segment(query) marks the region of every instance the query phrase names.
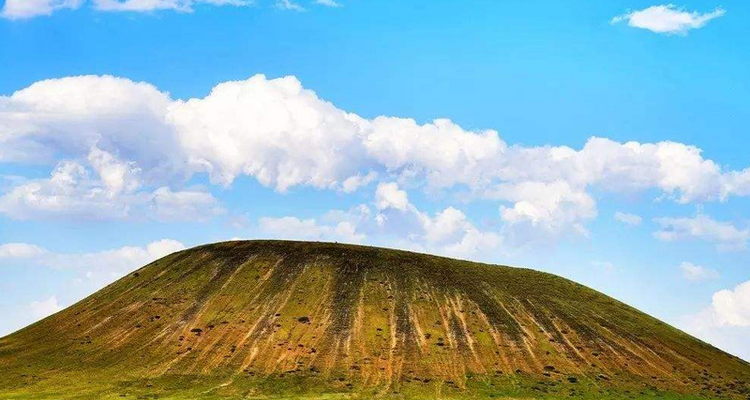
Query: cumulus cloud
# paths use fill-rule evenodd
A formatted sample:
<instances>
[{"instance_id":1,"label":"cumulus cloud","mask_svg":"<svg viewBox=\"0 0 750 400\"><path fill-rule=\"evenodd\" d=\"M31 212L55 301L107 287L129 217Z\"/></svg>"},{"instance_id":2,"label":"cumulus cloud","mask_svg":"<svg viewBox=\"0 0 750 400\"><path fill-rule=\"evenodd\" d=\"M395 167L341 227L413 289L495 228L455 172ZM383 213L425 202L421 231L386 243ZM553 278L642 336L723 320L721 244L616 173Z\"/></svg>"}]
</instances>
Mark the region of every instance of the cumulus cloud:
<instances>
[{"instance_id":1,"label":"cumulus cloud","mask_svg":"<svg viewBox=\"0 0 750 400\"><path fill-rule=\"evenodd\" d=\"M379 164L392 171L406 169L423 174L432 186L439 187L448 187L458 184L462 184L477 187L490 183L497 173L495 169L501 167L507 145L499 137L498 133L490 130L479 132L468 131L446 119L438 119L430 123L419 125L412 119L388 117L379 117L365 123L366 136L364 142L367 153Z\"/></svg>"},{"instance_id":2,"label":"cumulus cloud","mask_svg":"<svg viewBox=\"0 0 750 400\"><path fill-rule=\"evenodd\" d=\"M738 229L732 223L717 221L706 215L699 215L692 218L658 218L653 221L660 225L660 229L653 234L657 239L665 241L701 240L714 244L719 251L733 251L746 250L748 242L750 239L750 229Z\"/></svg>"},{"instance_id":3,"label":"cumulus cloud","mask_svg":"<svg viewBox=\"0 0 750 400\"><path fill-rule=\"evenodd\" d=\"M108 197L114 197L120 193L125 192L132 192L138 189L141 184L139 175L141 170L132 162L122 162L110 153L101 150L94 146L90 151L88 156L88 160L92 168L99 176Z\"/></svg>"},{"instance_id":4,"label":"cumulus cloud","mask_svg":"<svg viewBox=\"0 0 750 400\"><path fill-rule=\"evenodd\" d=\"M0 162L54 163L61 159L85 159L93 147L115 154L138 165L149 179L154 176L162 178L185 168L178 153L173 157L170 150L178 147L177 137L165 122L167 108L172 102L168 95L159 91L152 85L109 76L80 76L40 81L7 97L0 97Z\"/></svg>"},{"instance_id":5,"label":"cumulus cloud","mask_svg":"<svg viewBox=\"0 0 750 400\"><path fill-rule=\"evenodd\" d=\"M722 344L724 349L746 358L750 358L750 349L747 338L750 333L750 281L739 284L732 289L720 290L713 295L710 306L695 314L683 317L681 324L685 330L707 341Z\"/></svg>"},{"instance_id":6,"label":"cumulus cloud","mask_svg":"<svg viewBox=\"0 0 750 400\"><path fill-rule=\"evenodd\" d=\"M692 281L700 281L713 279L717 279L719 275L718 271L688 262L684 262L680 264L679 268L682 274L683 278Z\"/></svg>"},{"instance_id":7,"label":"cumulus cloud","mask_svg":"<svg viewBox=\"0 0 750 400\"><path fill-rule=\"evenodd\" d=\"M582 150L576 154L571 163L561 163L563 174L577 176L588 184L597 183L612 192L644 190L650 188L658 188L679 203L710 201L723 201L733 195L741 195L741 188L728 185L728 181L733 179L732 172L724 173L719 165L702 157L701 150L697 147L674 142L642 143L635 142L619 143L605 138L591 138ZM573 169L571 175L570 166L582 168L582 170Z\"/></svg>"},{"instance_id":8,"label":"cumulus cloud","mask_svg":"<svg viewBox=\"0 0 750 400\"><path fill-rule=\"evenodd\" d=\"M620 16L614 17L611 22L613 24L625 21L632 27L644 29L657 33L664 34L674 34L685 35L689 30L701 28L707 24L708 22L725 14L725 10L718 8L711 12L706 13L690 12L680 8L672 4L665 5L651 6L645 9L631 12Z\"/></svg>"},{"instance_id":9,"label":"cumulus cloud","mask_svg":"<svg viewBox=\"0 0 750 400\"><path fill-rule=\"evenodd\" d=\"M0 213L15 219L59 218L104 220L121 219L135 215L147 215L158 220L189 220L204 219L223 212L216 199L208 192L194 190L173 192L168 187L161 187L151 192L138 190L141 186L140 171L134 162L121 162L111 154L94 147L89 153L87 158L89 167L77 161L64 161L59 163L52 172L50 178L33 180L14 187L5 194L0 195Z\"/></svg>"},{"instance_id":10,"label":"cumulus cloud","mask_svg":"<svg viewBox=\"0 0 750 400\"><path fill-rule=\"evenodd\" d=\"M398 184L393 182L389 183L381 183L377 188L375 194L375 202L378 209L383 210L391 208L405 212L409 205L408 197L405 191L399 189Z\"/></svg>"},{"instance_id":11,"label":"cumulus cloud","mask_svg":"<svg viewBox=\"0 0 750 400\"><path fill-rule=\"evenodd\" d=\"M713 294L710 305L697 313L684 316L679 322L680 327L686 331L698 337L746 360L750 359L750 343L747 339L750 335L750 280L732 288L720 290Z\"/></svg>"},{"instance_id":12,"label":"cumulus cloud","mask_svg":"<svg viewBox=\"0 0 750 400\"><path fill-rule=\"evenodd\" d=\"M95 9L103 11L117 11L146 12L160 10L173 10L183 12L193 12L193 5L204 4L219 6L247 6L254 3L250 0L89 0ZM54 12L63 9L76 9L82 6L88 0L7 0L2 11L2 16L9 19L22 19L45 15L50 15Z\"/></svg>"},{"instance_id":13,"label":"cumulus cloud","mask_svg":"<svg viewBox=\"0 0 750 400\"><path fill-rule=\"evenodd\" d=\"M713 295L712 304L711 309L716 317L718 324L722 325L746 327L750 326L750 281L741 284L732 289L725 289L718 292Z\"/></svg>"},{"instance_id":14,"label":"cumulus cloud","mask_svg":"<svg viewBox=\"0 0 750 400\"><path fill-rule=\"evenodd\" d=\"M114 219L122 218L129 214L129 202L123 198L114 199L104 183L90 177L89 172L83 165L73 161L65 161L57 165L48 179L35 180L15 187L9 192L0 197L0 213L16 219L53 218L59 216L66 216L71 218Z\"/></svg>"},{"instance_id":15,"label":"cumulus cloud","mask_svg":"<svg viewBox=\"0 0 750 400\"><path fill-rule=\"evenodd\" d=\"M739 284L733 288L721 290L713 294L710 305L697 313L683 317L680 323L681 327L690 333L710 343L717 344L724 350L744 358L746 360L750 359L750 343L747 339L750 335L750 280Z\"/></svg>"},{"instance_id":16,"label":"cumulus cloud","mask_svg":"<svg viewBox=\"0 0 750 400\"><path fill-rule=\"evenodd\" d=\"M465 190L471 198L497 200L501 219L518 232L543 232L552 236L570 232L586 233L586 223L597 216L596 200L590 194L593 188L613 193L659 190L663 196L680 203L724 201L733 196L750 196L750 169L731 171L702 156L700 148L676 142L622 143L603 138L590 138L581 149L559 146L526 147L506 144L494 130L469 131L444 118L421 124L412 119L386 116L366 119L336 107L302 86L295 77L271 79L258 75L246 80L218 84L206 97L177 100L149 84L107 76L84 76L42 81L0 99L0 162L48 165L55 168L49 179L24 181L3 190L0 212L20 218L44 218L68 210L101 216L130 217L144 206L158 219L175 219L161 204L168 204L189 214L218 208L205 192L175 194L196 174L207 174L213 184L229 187L239 176L249 176L281 193L303 186L351 193L374 182L394 180L404 185L432 190ZM379 205L404 211L404 200L384 197L398 194L382 192ZM182 207L187 200L195 204Z\"/></svg>"},{"instance_id":17,"label":"cumulus cloud","mask_svg":"<svg viewBox=\"0 0 750 400\"><path fill-rule=\"evenodd\" d=\"M617 210L614 215L615 220L627 225L632 226L639 226L642 222L642 217L634 214L624 213Z\"/></svg>"},{"instance_id":18,"label":"cumulus cloud","mask_svg":"<svg viewBox=\"0 0 750 400\"><path fill-rule=\"evenodd\" d=\"M468 222L465 214L461 211L453 207L449 207L444 210L436 214L435 218L426 218L423 220L426 239L431 242L436 243L451 241L455 241L455 236L466 230Z\"/></svg>"},{"instance_id":19,"label":"cumulus cloud","mask_svg":"<svg viewBox=\"0 0 750 400\"><path fill-rule=\"evenodd\" d=\"M444 254L461 257L480 256L488 252L500 250L503 243L502 235L498 232L490 231L482 231L472 224L463 212L453 207L448 207L433 217L420 213L423 232L423 239L428 249L435 249Z\"/></svg>"},{"instance_id":20,"label":"cumulus cloud","mask_svg":"<svg viewBox=\"0 0 750 400\"><path fill-rule=\"evenodd\" d=\"M342 182L359 175L359 169L366 158L365 150L362 146L364 120L353 114L347 113L320 99L312 91L304 89L296 78L290 77L270 80L260 74L247 80L220 84L205 98L174 102L166 115L167 120L176 131L187 161L194 169L208 172L214 182L229 185L240 173L252 176L265 185L273 186L281 193L296 185L308 185L320 188L339 188Z\"/></svg>"},{"instance_id":21,"label":"cumulus cloud","mask_svg":"<svg viewBox=\"0 0 750 400\"><path fill-rule=\"evenodd\" d=\"M470 222L463 212L453 207L449 207L432 215L421 211L409 201L408 194L395 183L381 183L376 191L372 204L362 204L349 210L335 210L327 213L318 219L307 219L303 220L290 216L278 218L261 218L259 223L261 231L280 237L314 240L333 240L358 243L366 239L370 243L461 257L476 257L501 248L503 239L500 233L491 231L483 231Z\"/></svg>"},{"instance_id":22,"label":"cumulus cloud","mask_svg":"<svg viewBox=\"0 0 750 400\"><path fill-rule=\"evenodd\" d=\"M514 184L500 184L489 193L490 197L513 202L513 207L500 206L501 219L511 225L528 224L550 233L561 233L570 228L580 233L587 233L583 223L597 216L596 202L583 190L573 187L568 182L562 181L554 182L525 182Z\"/></svg>"}]
</instances>

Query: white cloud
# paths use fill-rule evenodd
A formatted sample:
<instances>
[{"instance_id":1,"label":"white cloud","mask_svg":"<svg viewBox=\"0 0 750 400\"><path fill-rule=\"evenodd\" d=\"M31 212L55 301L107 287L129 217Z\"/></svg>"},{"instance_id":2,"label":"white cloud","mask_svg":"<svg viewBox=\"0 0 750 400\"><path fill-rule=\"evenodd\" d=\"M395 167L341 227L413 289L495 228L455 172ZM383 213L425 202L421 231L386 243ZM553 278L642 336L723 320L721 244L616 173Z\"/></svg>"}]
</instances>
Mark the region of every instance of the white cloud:
<instances>
[{"instance_id":1,"label":"white cloud","mask_svg":"<svg viewBox=\"0 0 750 400\"><path fill-rule=\"evenodd\" d=\"M642 217L634 214L625 213L618 211L614 215L615 220L616 220L630 226L639 226L642 222Z\"/></svg>"},{"instance_id":2,"label":"white cloud","mask_svg":"<svg viewBox=\"0 0 750 400\"><path fill-rule=\"evenodd\" d=\"M92 148L87 158L89 163L97 176L92 176L91 171L84 165L76 161L63 161L56 166L49 179L37 179L14 187L8 192L0 196L0 214L4 214L14 219L25 219L58 218L103 220L122 219L135 215L147 215L158 220L201 220L219 214L223 211L214 197L209 193L201 191L184 191L174 192L164 186L151 192L138 190L142 184L139 177L140 170L131 162L122 162L112 155L97 148Z\"/></svg>"},{"instance_id":3,"label":"white cloud","mask_svg":"<svg viewBox=\"0 0 750 400\"><path fill-rule=\"evenodd\" d=\"M39 256L44 254L45 250L37 246L24 243L8 243L0 245L0 259L7 258L5 259L16 258L31 258Z\"/></svg>"},{"instance_id":4,"label":"white cloud","mask_svg":"<svg viewBox=\"0 0 750 400\"><path fill-rule=\"evenodd\" d=\"M568 147L510 147L493 131L470 132L442 118L421 126L411 119L384 117L367 120L339 109L302 87L296 77L270 79L258 74L246 81L220 83L206 98L174 101L151 85L118 78L86 76L39 82L8 97L0 97L1 161L41 162L49 159L85 157L93 146L117 155L140 168L147 182L168 176L208 172L216 183L229 184L240 174L250 175L282 192L298 185L340 189L348 178L368 176L376 167L398 173L410 172L415 177L425 176L433 187L466 186L483 189L499 182L566 182L572 187L584 189L590 185L601 185L612 191L660 188L680 202L723 200L729 196L750 194L750 170L725 172L711 160L703 159L699 148L672 142L648 143L620 143L601 138L591 138L580 152Z\"/></svg>"},{"instance_id":5,"label":"white cloud","mask_svg":"<svg viewBox=\"0 0 750 400\"><path fill-rule=\"evenodd\" d=\"M318 224L315 219L308 219L302 220L295 217L286 217L276 218L264 217L259 220L261 230L265 232L284 239L315 240L344 241L350 243L360 243L365 239L365 235L356 232L356 227L351 223L347 221L343 221L331 226Z\"/></svg>"},{"instance_id":6,"label":"white cloud","mask_svg":"<svg viewBox=\"0 0 750 400\"><path fill-rule=\"evenodd\" d=\"M681 326L688 332L727 351L746 359L750 359L750 343L747 339L750 334L750 280L738 285L732 289L726 289L716 292L712 297L711 305L695 314L682 317Z\"/></svg>"},{"instance_id":7,"label":"white cloud","mask_svg":"<svg viewBox=\"0 0 750 400\"><path fill-rule=\"evenodd\" d=\"M449 241L455 241L455 236L463 233L468 227L468 222L465 214L461 211L452 207L449 207L441 212L437 213L434 218L424 218L424 225L425 235L428 242L439 243Z\"/></svg>"},{"instance_id":8,"label":"white cloud","mask_svg":"<svg viewBox=\"0 0 750 400\"><path fill-rule=\"evenodd\" d=\"M750 335L750 327L719 324L716 314L712 306L700 312L682 317L679 323L680 327L687 332L723 350L740 357L746 360L750 359L750 344L747 339Z\"/></svg>"},{"instance_id":9,"label":"white cloud","mask_svg":"<svg viewBox=\"0 0 750 400\"><path fill-rule=\"evenodd\" d=\"M500 250L504 241L502 235L498 232L480 230L471 223L463 212L453 207L448 207L433 217L420 213L422 221L422 240L426 249L448 255L459 257L476 257L488 252Z\"/></svg>"},{"instance_id":10,"label":"white cloud","mask_svg":"<svg viewBox=\"0 0 750 400\"><path fill-rule=\"evenodd\" d=\"M486 193L486 197L513 202L512 207L500 206L499 210L501 218L506 224L506 232L515 244L519 244L543 241L571 231L579 234L588 235L584 223L595 218L597 214L596 203L584 190L572 187L564 180L554 182L524 182L516 184L501 184Z\"/></svg>"},{"instance_id":11,"label":"white cloud","mask_svg":"<svg viewBox=\"0 0 750 400\"><path fill-rule=\"evenodd\" d=\"M746 250L750 234L750 229L739 229L731 223L717 221L705 215L699 215L693 218L658 218L653 220L662 227L653 234L658 239L664 241L678 241L694 239L699 239L714 244L719 251L729 251Z\"/></svg>"},{"instance_id":12,"label":"white cloud","mask_svg":"<svg viewBox=\"0 0 750 400\"><path fill-rule=\"evenodd\" d=\"M379 210L383 210L391 208L405 212L409 205L408 197L405 191L399 189L397 183L382 183L378 185L375 194L375 204Z\"/></svg>"},{"instance_id":13,"label":"white cloud","mask_svg":"<svg viewBox=\"0 0 750 400\"><path fill-rule=\"evenodd\" d=\"M378 174L372 171L365 175L358 175L350 177L343 181L341 185L341 190L345 193L350 193L354 192L360 188L367 185L372 182L377 178Z\"/></svg>"},{"instance_id":14,"label":"white cloud","mask_svg":"<svg viewBox=\"0 0 750 400\"><path fill-rule=\"evenodd\" d=\"M741 195L736 188L728 186L727 182L733 172L723 173L720 166L711 160L704 159L701 154L701 150L696 147L674 142L642 143L634 142L620 143L604 138L591 138L580 152L557 158L562 161L551 165L557 168L568 181L580 181L587 184L599 184L604 188L614 192L643 190L651 188L657 188L681 203L700 201L724 201L730 195Z\"/></svg>"},{"instance_id":15,"label":"white cloud","mask_svg":"<svg viewBox=\"0 0 750 400\"><path fill-rule=\"evenodd\" d=\"M494 189L492 197L516 203L512 208L504 207L500 209L503 220L510 223L515 223L527 221L535 225L544 225L547 229L554 230L560 229L560 225L594 218L597 214L595 202L587 193L574 189L566 182L559 181L550 183L538 182L525 182L517 184L503 184Z\"/></svg>"},{"instance_id":16,"label":"white cloud","mask_svg":"<svg viewBox=\"0 0 750 400\"><path fill-rule=\"evenodd\" d=\"M63 309L63 307L58 304L57 296L52 296L45 300L32 302L29 306L32 318L36 320L42 319Z\"/></svg>"},{"instance_id":17,"label":"white cloud","mask_svg":"<svg viewBox=\"0 0 750 400\"><path fill-rule=\"evenodd\" d=\"M319 239L322 235L322 228L317 225L315 219L301 220L295 217L283 217L279 218L265 217L260 219L259 223L262 230L286 238L311 239Z\"/></svg>"},{"instance_id":18,"label":"white cloud","mask_svg":"<svg viewBox=\"0 0 750 400\"><path fill-rule=\"evenodd\" d=\"M501 235L494 232L484 231L471 227L466 230L461 238L458 242L445 245L443 253L450 256L463 257L479 257L490 252L499 250L503 244L503 239Z\"/></svg>"},{"instance_id":19,"label":"white cloud","mask_svg":"<svg viewBox=\"0 0 750 400\"><path fill-rule=\"evenodd\" d=\"M51 174L50 178L31 181L16 187L0 197L0 213L16 219L54 218L60 216L66 216L72 218L103 219L114 219L123 218L129 214L130 208L129 202L123 197L113 198L110 193L102 182L91 178L89 172L82 164L72 161L67 161L59 163Z\"/></svg>"},{"instance_id":20,"label":"white cloud","mask_svg":"<svg viewBox=\"0 0 750 400\"><path fill-rule=\"evenodd\" d=\"M693 329L698 330L706 330L711 328L730 327L750 327L750 280L738 285L733 289L726 289L716 292L712 297L712 302L710 306L699 313L688 317L687 321L689 326Z\"/></svg>"},{"instance_id":21,"label":"white cloud","mask_svg":"<svg viewBox=\"0 0 750 400\"><path fill-rule=\"evenodd\" d=\"M532 236L538 231L553 236L568 232L586 233L586 223L596 217L596 203L590 193L594 188L614 193L656 190L679 203L724 201L733 196L750 196L750 168L739 171L727 170L703 156L699 148L675 142L644 143L632 142L622 143L603 138L590 138L580 150L564 146L526 147L506 144L494 130L469 131L443 118L422 125L411 119L382 116L370 120L338 108L303 87L295 77L271 79L259 74L247 80L219 84L205 97L177 101L151 85L107 76L85 76L43 81L0 99L0 162L20 162L52 166L59 164L53 175L65 179L31 180L6 188L0 204L5 213L30 219L60 214L64 210L86 210L88 215L128 218L163 186L176 193L195 174L208 173L212 183L228 186L239 176L250 176L282 193L302 185L349 193L380 179L429 190L467 190L469 200L477 197L498 200L505 223ZM214 206L208 200L188 210ZM181 198L205 198L186 195Z\"/></svg>"},{"instance_id":22,"label":"white cloud","mask_svg":"<svg viewBox=\"0 0 750 400\"><path fill-rule=\"evenodd\" d=\"M726 174L723 179L724 183L723 193L722 197L726 198L727 196L731 194L739 196L746 196L750 195L750 168L747 168L742 171L732 171Z\"/></svg>"},{"instance_id":23,"label":"white cloud","mask_svg":"<svg viewBox=\"0 0 750 400\"><path fill-rule=\"evenodd\" d=\"M208 172L214 182L228 185L240 174L252 175L263 184L283 192L294 186L309 185L319 188L337 188L346 179L359 175L359 168L366 155L361 145L363 120L355 115L347 113L320 99L311 91L304 89L296 79L291 77L269 80L262 74L245 81L220 84L206 98L175 102L170 108L166 118L178 132L180 142L189 164L195 169Z\"/></svg>"},{"instance_id":24,"label":"white cloud","mask_svg":"<svg viewBox=\"0 0 750 400\"><path fill-rule=\"evenodd\" d=\"M59 268L74 268L80 272L84 280L88 281L88 285L102 285L113 281L140 267L165 256L185 248L183 244L177 241L168 239L164 239L150 243L144 247L132 246L126 246L121 248L93 253L73 254L56 254L43 260L44 265Z\"/></svg>"},{"instance_id":25,"label":"white cloud","mask_svg":"<svg viewBox=\"0 0 750 400\"><path fill-rule=\"evenodd\" d=\"M218 6L226 5L235 6L247 6L254 3L250 0L92 0L96 8L103 11L127 11L142 12L158 10L174 10L184 12L191 12L194 5L203 3Z\"/></svg>"},{"instance_id":26,"label":"white cloud","mask_svg":"<svg viewBox=\"0 0 750 400\"><path fill-rule=\"evenodd\" d=\"M717 279L719 275L718 271L698 265L693 264L689 262L684 262L680 264L679 268L681 271L684 278L691 281L700 281L713 279Z\"/></svg>"},{"instance_id":27,"label":"white cloud","mask_svg":"<svg viewBox=\"0 0 750 400\"><path fill-rule=\"evenodd\" d=\"M0 97L0 162L55 163L61 159L85 159L94 147L117 155L125 160L135 162L145 173L144 179L149 180L156 176L160 178L185 169L181 152L169 151L180 147L177 138L165 121L167 109L172 102L168 95L159 91L152 85L109 76L79 76L40 81L7 97Z\"/></svg>"},{"instance_id":28,"label":"white cloud","mask_svg":"<svg viewBox=\"0 0 750 400\"><path fill-rule=\"evenodd\" d=\"M712 301L712 308L720 325L739 326L746 327L750 326L750 280L737 286L732 290L728 289L722 290L714 294Z\"/></svg>"},{"instance_id":29,"label":"white cloud","mask_svg":"<svg viewBox=\"0 0 750 400\"><path fill-rule=\"evenodd\" d=\"M173 10L183 12L193 12L193 5L204 4L219 6L247 6L253 4L252 0L90 0L95 9L103 11L115 11L146 12L160 10ZM9 19L22 19L45 15L50 15L56 11L63 9L78 9L88 0L7 0L2 11L2 16Z\"/></svg>"},{"instance_id":30,"label":"white cloud","mask_svg":"<svg viewBox=\"0 0 750 400\"><path fill-rule=\"evenodd\" d=\"M334 0L315 0L315 2L313 3L320 5L328 7L333 7L335 8L342 7L342 4L339 3Z\"/></svg>"},{"instance_id":31,"label":"white cloud","mask_svg":"<svg viewBox=\"0 0 750 400\"><path fill-rule=\"evenodd\" d=\"M446 119L439 119L427 124L419 125L412 119L385 117L379 117L364 124L367 133L364 142L367 153L379 164L392 171L410 169L425 175L430 184L436 187L448 187L458 184L463 184L476 187L490 183L504 159L503 154L507 146L499 137L496 131L470 132Z\"/></svg>"},{"instance_id":32,"label":"white cloud","mask_svg":"<svg viewBox=\"0 0 750 400\"><path fill-rule=\"evenodd\" d=\"M145 254L147 259L151 259L149 262L173 253L181 250L185 249L185 245L178 241L169 239L163 239L158 241L152 242L147 245Z\"/></svg>"},{"instance_id":33,"label":"white cloud","mask_svg":"<svg viewBox=\"0 0 750 400\"><path fill-rule=\"evenodd\" d=\"M615 24L626 20L629 26L648 30L656 33L685 35L689 30L701 28L711 20L723 16L726 12L720 8L708 13L690 12L671 4L665 5L652 6L642 10L632 12L613 18L611 22Z\"/></svg>"},{"instance_id":34,"label":"white cloud","mask_svg":"<svg viewBox=\"0 0 750 400\"><path fill-rule=\"evenodd\" d=\"M152 261L185 248L183 244L177 241L166 239L162 239L142 247L128 246L116 249L89 253L60 253L49 251L35 245L23 243L6 244L0 245L0 265L34 267L45 267L63 269L72 269L77 271L82 282L94 289L98 288Z\"/></svg>"},{"instance_id":35,"label":"white cloud","mask_svg":"<svg viewBox=\"0 0 750 400\"><path fill-rule=\"evenodd\" d=\"M57 10L66 9L76 9L86 0L6 0L1 14L4 18L13 19L22 19L45 15L50 15Z\"/></svg>"},{"instance_id":36,"label":"white cloud","mask_svg":"<svg viewBox=\"0 0 750 400\"><path fill-rule=\"evenodd\" d=\"M108 152L93 147L89 153L88 160L93 169L97 172L104 187L106 188L108 197L113 197L123 192L132 192L138 189L141 185L139 174L140 170L134 162L122 162Z\"/></svg>"},{"instance_id":37,"label":"white cloud","mask_svg":"<svg viewBox=\"0 0 750 400\"><path fill-rule=\"evenodd\" d=\"M276 0L276 6L277 8L285 10L298 11L298 12L305 11L305 8L300 5L301 4L296 3L291 0Z\"/></svg>"},{"instance_id":38,"label":"white cloud","mask_svg":"<svg viewBox=\"0 0 750 400\"><path fill-rule=\"evenodd\" d=\"M162 221L182 221L186 220L203 221L208 220L215 216L223 214L226 211L218 205L218 201L210 193L200 190L187 190L175 192L165 186L157 189L151 194L150 205L151 215L156 219Z\"/></svg>"},{"instance_id":39,"label":"white cloud","mask_svg":"<svg viewBox=\"0 0 750 400\"><path fill-rule=\"evenodd\" d=\"M376 192L373 204L378 212L373 214L369 205L363 204L347 211L333 210L318 219L307 219L303 220L290 216L279 218L260 218L260 230L278 237L313 240L332 240L352 242L360 242L367 238L368 243L461 257L480 257L501 248L503 240L501 233L480 230L469 221L463 212L453 207L449 207L432 216L419 210L409 202L407 193L399 188L396 183L382 183Z\"/></svg>"}]
</instances>

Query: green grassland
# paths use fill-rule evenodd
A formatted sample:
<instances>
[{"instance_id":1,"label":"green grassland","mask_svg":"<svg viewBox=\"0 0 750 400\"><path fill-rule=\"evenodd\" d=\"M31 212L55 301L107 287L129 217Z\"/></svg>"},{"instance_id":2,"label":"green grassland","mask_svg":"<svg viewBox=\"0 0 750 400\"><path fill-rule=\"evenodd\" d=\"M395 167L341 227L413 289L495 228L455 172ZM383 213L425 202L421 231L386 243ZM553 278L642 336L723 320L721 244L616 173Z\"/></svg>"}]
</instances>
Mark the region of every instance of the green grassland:
<instances>
[{"instance_id":1,"label":"green grassland","mask_svg":"<svg viewBox=\"0 0 750 400\"><path fill-rule=\"evenodd\" d=\"M508 399L667 399L750 398L750 365L607 296L557 276L526 269L481 264L395 250L338 244L273 241L245 241L213 244L179 252L152 263L65 310L0 340L0 399L25 399Z\"/></svg>"}]
</instances>

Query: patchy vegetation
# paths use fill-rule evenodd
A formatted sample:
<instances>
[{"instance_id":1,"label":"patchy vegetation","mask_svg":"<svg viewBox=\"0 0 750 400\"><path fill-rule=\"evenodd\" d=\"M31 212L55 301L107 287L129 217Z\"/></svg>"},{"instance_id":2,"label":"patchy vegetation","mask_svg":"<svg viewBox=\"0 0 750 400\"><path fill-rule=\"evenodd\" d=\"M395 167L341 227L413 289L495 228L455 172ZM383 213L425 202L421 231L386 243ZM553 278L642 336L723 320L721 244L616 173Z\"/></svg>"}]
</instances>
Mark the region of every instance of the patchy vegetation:
<instances>
[{"instance_id":1,"label":"patchy vegetation","mask_svg":"<svg viewBox=\"0 0 750 400\"><path fill-rule=\"evenodd\" d=\"M273 241L224 242L179 252L152 263L73 306L0 341L0 399L239 399L250 398L289 399L474 399L497 398L669 399L750 398L750 365L604 295L559 277L530 270L468 262L395 250L335 244Z\"/></svg>"}]
</instances>

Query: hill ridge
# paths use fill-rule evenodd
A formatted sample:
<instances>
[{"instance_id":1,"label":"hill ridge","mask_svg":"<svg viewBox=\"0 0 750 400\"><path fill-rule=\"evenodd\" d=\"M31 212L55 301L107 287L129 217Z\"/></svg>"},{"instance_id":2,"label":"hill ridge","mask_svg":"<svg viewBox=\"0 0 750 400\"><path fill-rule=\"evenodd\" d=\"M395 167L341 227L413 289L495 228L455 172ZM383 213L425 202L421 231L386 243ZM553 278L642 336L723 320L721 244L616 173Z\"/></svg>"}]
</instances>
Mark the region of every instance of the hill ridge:
<instances>
[{"instance_id":1,"label":"hill ridge","mask_svg":"<svg viewBox=\"0 0 750 400\"><path fill-rule=\"evenodd\" d=\"M324 398L337 392L351 397L446 398L485 398L490 396L612 398L671 396L682 398L747 398L750 392L750 365L612 298L564 278L530 269L479 263L386 248L319 242L275 241L233 241L200 246L174 253L134 272L67 309L0 340L0 382L0 399L23 398L31 393L47 398L120 398L154 396L165 398L245 398L249 396L287 396L282 398Z\"/></svg>"}]
</instances>

